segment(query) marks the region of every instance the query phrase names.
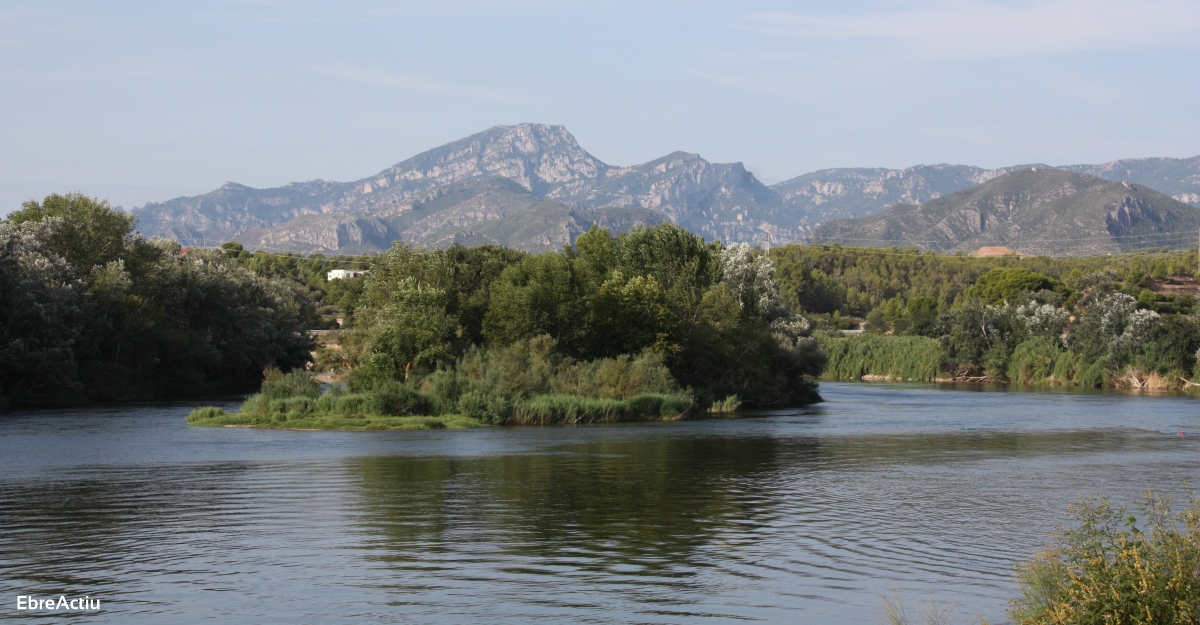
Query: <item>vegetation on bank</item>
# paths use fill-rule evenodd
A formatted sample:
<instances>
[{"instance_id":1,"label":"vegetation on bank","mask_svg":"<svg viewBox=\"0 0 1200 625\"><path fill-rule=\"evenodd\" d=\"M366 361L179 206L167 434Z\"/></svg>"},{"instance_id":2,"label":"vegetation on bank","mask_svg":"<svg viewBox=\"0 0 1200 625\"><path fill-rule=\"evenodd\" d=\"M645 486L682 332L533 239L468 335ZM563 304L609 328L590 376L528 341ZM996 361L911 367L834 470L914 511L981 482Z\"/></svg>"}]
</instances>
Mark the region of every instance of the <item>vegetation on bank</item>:
<instances>
[{"instance_id":1,"label":"vegetation on bank","mask_svg":"<svg viewBox=\"0 0 1200 625\"><path fill-rule=\"evenodd\" d=\"M136 234L134 218L100 201L77 194L51 195L42 202L28 202L0 223L0 406L29 406L90 401L137 399L256 389L264 367L303 367L312 345L304 332L317 318L308 296L288 282L267 279L238 266L221 251L183 250L172 241L148 240Z\"/></svg>"},{"instance_id":2,"label":"vegetation on bank","mask_svg":"<svg viewBox=\"0 0 1200 625\"><path fill-rule=\"evenodd\" d=\"M428 251L400 243L372 261L348 331L340 332L338 346L317 352L317 368L346 371L348 388L322 394L300 383L279 386L269 381L262 394L250 398L236 416L201 409L193 415L192 423L287 426L344 419L463 416L485 424L563 424L682 418L703 410L728 411L740 405L785 406L817 401L815 378L824 366L824 356L805 319L791 312L777 291L771 261L744 244L722 248L673 225L637 228L617 237L595 227L560 252L532 255L492 246Z\"/></svg>"},{"instance_id":3,"label":"vegetation on bank","mask_svg":"<svg viewBox=\"0 0 1200 625\"><path fill-rule=\"evenodd\" d=\"M1195 303L1194 252L1065 259L1000 257L980 258L952 255L840 248L819 249L788 246L775 253L782 293L796 306L804 306L826 331L817 333L830 360L823 379L897 379L923 381L939 379L1140 388L1176 388L1189 385L1196 374L1200 324L1192 314ZM848 320L865 309L864 335L844 337L831 322Z\"/></svg>"},{"instance_id":4,"label":"vegetation on bank","mask_svg":"<svg viewBox=\"0 0 1200 625\"><path fill-rule=\"evenodd\" d=\"M1172 497L1148 491L1133 505L1138 515L1128 514L1127 507L1115 508L1106 496L1082 497L1080 503L1069 507L1070 527L1056 530L1050 547L1017 566L1015 572L1020 595L1009 602L1008 615L1014 625L1193 625L1200 621L1200 501L1189 487L1189 506L1173 510ZM930 625L951 625L955 620L955 605L918 600L915 607L921 622ZM895 590L889 595L883 595L881 622L891 625L908 625L911 621L902 592ZM986 623L981 616L967 622Z\"/></svg>"},{"instance_id":5,"label":"vegetation on bank","mask_svg":"<svg viewBox=\"0 0 1200 625\"><path fill-rule=\"evenodd\" d=\"M1091 497L1072 507L1070 514L1076 526L1057 532L1051 547L1017 569L1021 596L1013 601L1010 614L1015 625L1077 625L1118 623L1133 625L1188 625L1200 622L1200 503L1189 489L1189 507L1173 511L1171 497L1148 492L1134 504L1141 517L1128 514L1126 508L1115 508L1106 497Z\"/></svg>"}]
</instances>

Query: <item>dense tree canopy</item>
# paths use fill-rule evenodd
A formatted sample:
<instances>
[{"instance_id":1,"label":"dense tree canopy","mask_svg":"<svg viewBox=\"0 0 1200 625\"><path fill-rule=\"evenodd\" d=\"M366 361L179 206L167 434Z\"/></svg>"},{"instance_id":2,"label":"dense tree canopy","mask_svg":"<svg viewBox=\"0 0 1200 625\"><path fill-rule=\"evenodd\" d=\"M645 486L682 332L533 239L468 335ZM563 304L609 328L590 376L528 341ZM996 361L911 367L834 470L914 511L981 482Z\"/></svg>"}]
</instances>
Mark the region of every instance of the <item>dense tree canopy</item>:
<instances>
[{"instance_id":1,"label":"dense tree canopy","mask_svg":"<svg viewBox=\"0 0 1200 625\"><path fill-rule=\"evenodd\" d=\"M677 382L710 400L732 394L759 405L776 405L810 401L816 396L812 380L824 364L818 343L808 337L808 321L790 312L774 281L772 261L743 245L724 249L673 225L638 228L616 237L597 227L579 236L575 245L558 252L530 255L489 247L424 250L400 243L373 262L356 315L356 329L346 342L359 375L377 379L389 372L401 381L453 364L474 346L503 348L546 336L559 356L579 361L635 356L647 351L658 354Z\"/></svg>"},{"instance_id":2,"label":"dense tree canopy","mask_svg":"<svg viewBox=\"0 0 1200 625\"><path fill-rule=\"evenodd\" d=\"M4 403L34 404L101 399L144 398L257 386L265 366L288 368L305 364L310 346L304 327L316 318L308 297L292 284L266 279L240 268L221 251L195 250L184 253L176 243L146 240L134 233L135 220L102 202L78 194L48 196L43 203L29 202L0 225L0 397Z\"/></svg>"}]
</instances>

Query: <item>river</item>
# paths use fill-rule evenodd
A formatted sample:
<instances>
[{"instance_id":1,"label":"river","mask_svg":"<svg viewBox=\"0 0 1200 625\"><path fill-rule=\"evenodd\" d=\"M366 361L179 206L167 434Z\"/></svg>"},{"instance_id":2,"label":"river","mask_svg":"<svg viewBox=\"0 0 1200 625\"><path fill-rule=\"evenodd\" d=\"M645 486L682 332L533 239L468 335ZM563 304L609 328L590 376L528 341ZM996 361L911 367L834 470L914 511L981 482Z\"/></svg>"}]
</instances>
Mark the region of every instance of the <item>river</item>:
<instances>
[{"instance_id":1,"label":"river","mask_svg":"<svg viewBox=\"0 0 1200 625\"><path fill-rule=\"evenodd\" d=\"M71 618L86 623L727 623L875 623L882 592L899 587L909 598L954 604L961 623L977 615L1003 621L1013 564L1037 552L1079 494L1102 492L1126 502L1146 488L1181 494L1183 480L1200 478L1200 403L1186 396L1133 396L1120 393L826 383L820 389L827 402L805 409L765 412L751 417L673 423L415 432L305 432L187 427L183 420L194 402L0 413L0 619L55 620L62 617L16 610L18 595L99 599L100 610Z\"/></svg>"}]
</instances>

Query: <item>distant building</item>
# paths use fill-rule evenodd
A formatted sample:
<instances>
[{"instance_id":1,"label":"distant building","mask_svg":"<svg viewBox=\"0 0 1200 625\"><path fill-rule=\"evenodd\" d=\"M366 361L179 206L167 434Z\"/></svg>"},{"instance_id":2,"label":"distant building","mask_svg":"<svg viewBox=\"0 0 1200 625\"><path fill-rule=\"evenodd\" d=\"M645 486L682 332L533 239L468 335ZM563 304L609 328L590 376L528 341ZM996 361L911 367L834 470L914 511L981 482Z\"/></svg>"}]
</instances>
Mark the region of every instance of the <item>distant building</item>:
<instances>
[{"instance_id":1,"label":"distant building","mask_svg":"<svg viewBox=\"0 0 1200 625\"><path fill-rule=\"evenodd\" d=\"M368 271L364 270L354 270L336 269L327 272L327 281L331 281L335 279L349 279L361 277Z\"/></svg>"}]
</instances>

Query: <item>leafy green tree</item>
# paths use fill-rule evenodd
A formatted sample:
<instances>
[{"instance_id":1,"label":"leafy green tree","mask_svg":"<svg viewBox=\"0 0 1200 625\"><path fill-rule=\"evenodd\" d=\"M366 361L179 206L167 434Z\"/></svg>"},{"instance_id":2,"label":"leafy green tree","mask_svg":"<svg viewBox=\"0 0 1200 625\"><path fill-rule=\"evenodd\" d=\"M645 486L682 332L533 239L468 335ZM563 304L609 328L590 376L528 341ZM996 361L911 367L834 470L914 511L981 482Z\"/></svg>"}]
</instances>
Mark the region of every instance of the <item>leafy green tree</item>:
<instances>
[{"instance_id":1,"label":"leafy green tree","mask_svg":"<svg viewBox=\"0 0 1200 625\"><path fill-rule=\"evenodd\" d=\"M57 218L61 222L48 237L46 242L50 250L63 258L85 277L94 267L102 266L123 256L132 239L136 220L133 216L113 209L107 201L91 198L77 192L64 195L54 194L48 196L40 203L33 200L24 203L21 209L13 212L6 219L10 223L40 222L48 218Z\"/></svg>"},{"instance_id":2,"label":"leafy green tree","mask_svg":"<svg viewBox=\"0 0 1200 625\"><path fill-rule=\"evenodd\" d=\"M79 335L78 329L86 314L85 285L72 276L73 271L63 258L51 251L47 242L53 230L53 224L41 222L0 223L0 405L12 402L23 403L32 398L81 389L72 348Z\"/></svg>"},{"instance_id":3,"label":"leafy green tree","mask_svg":"<svg viewBox=\"0 0 1200 625\"><path fill-rule=\"evenodd\" d=\"M583 287L570 256L556 252L528 257L504 270L491 287L489 309L483 321L483 334L492 344L505 345L543 335L549 335L565 353L578 356L587 353L585 329L585 307Z\"/></svg>"},{"instance_id":4,"label":"leafy green tree","mask_svg":"<svg viewBox=\"0 0 1200 625\"><path fill-rule=\"evenodd\" d=\"M288 369L304 365L312 344L304 333L306 321L314 317L310 300L288 284L259 277L241 268L223 252L199 250L184 253L176 243L146 240L133 234L133 219L101 201L72 194L28 203L3 224L1 237L13 280L0 287L10 312L0 320L0 334L4 334L0 387L13 403L24 404L85 400L145 398L220 390L241 390L256 387L266 366Z\"/></svg>"},{"instance_id":5,"label":"leafy green tree","mask_svg":"<svg viewBox=\"0 0 1200 625\"><path fill-rule=\"evenodd\" d=\"M981 277L967 294L971 297L980 297L986 304L997 305L1006 302L1015 303L1024 292L1046 290L1063 292L1067 290L1063 283L1021 267L1012 268L996 268Z\"/></svg>"}]
</instances>

